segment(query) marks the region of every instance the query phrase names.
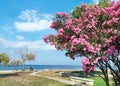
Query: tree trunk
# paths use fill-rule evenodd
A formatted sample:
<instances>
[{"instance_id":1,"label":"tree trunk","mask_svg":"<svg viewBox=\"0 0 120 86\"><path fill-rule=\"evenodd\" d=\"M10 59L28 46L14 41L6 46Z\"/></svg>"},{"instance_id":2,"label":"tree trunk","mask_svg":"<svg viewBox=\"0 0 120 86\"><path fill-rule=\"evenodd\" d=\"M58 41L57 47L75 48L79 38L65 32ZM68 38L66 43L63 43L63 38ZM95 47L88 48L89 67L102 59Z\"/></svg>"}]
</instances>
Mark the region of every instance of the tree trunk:
<instances>
[{"instance_id":1,"label":"tree trunk","mask_svg":"<svg viewBox=\"0 0 120 86\"><path fill-rule=\"evenodd\" d=\"M106 70L103 71L104 78L103 78L105 82L106 86L110 86L109 82L108 71Z\"/></svg>"},{"instance_id":2,"label":"tree trunk","mask_svg":"<svg viewBox=\"0 0 120 86\"><path fill-rule=\"evenodd\" d=\"M106 84L106 86L110 86L109 83L109 78L106 78L105 82Z\"/></svg>"},{"instance_id":3,"label":"tree trunk","mask_svg":"<svg viewBox=\"0 0 120 86\"><path fill-rule=\"evenodd\" d=\"M109 82L108 71L108 70L104 63L102 61L96 64L97 66L101 71L103 75L104 76L101 76L104 81L106 85L106 86L110 86Z\"/></svg>"},{"instance_id":4,"label":"tree trunk","mask_svg":"<svg viewBox=\"0 0 120 86\"><path fill-rule=\"evenodd\" d=\"M22 67L22 71L25 71L25 61L23 61Z\"/></svg>"}]
</instances>

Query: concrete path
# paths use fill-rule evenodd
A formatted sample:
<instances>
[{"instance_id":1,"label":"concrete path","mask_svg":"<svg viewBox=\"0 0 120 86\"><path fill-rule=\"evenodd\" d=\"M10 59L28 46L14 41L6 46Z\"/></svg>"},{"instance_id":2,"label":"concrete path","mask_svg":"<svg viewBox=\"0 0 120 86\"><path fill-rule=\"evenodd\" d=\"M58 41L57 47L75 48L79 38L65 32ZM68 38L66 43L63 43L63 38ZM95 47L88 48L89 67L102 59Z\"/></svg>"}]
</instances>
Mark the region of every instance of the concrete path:
<instances>
[{"instance_id":1,"label":"concrete path","mask_svg":"<svg viewBox=\"0 0 120 86\"><path fill-rule=\"evenodd\" d=\"M31 75L35 76L38 72L34 72L32 73L28 74Z\"/></svg>"},{"instance_id":2,"label":"concrete path","mask_svg":"<svg viewBox=\"0 0 120 86\"><path fill-rule=\"evenodd\" d=\"M28 75L30 75L38 77L45 78L53 80L58 81L62 83L69 84L70 85L74 85L79 84L79 83L68 80L66 80L59 78L53 77L43 76L35 75L39 72L34 72L30 74Z\"/></svg>"}]
</instances>

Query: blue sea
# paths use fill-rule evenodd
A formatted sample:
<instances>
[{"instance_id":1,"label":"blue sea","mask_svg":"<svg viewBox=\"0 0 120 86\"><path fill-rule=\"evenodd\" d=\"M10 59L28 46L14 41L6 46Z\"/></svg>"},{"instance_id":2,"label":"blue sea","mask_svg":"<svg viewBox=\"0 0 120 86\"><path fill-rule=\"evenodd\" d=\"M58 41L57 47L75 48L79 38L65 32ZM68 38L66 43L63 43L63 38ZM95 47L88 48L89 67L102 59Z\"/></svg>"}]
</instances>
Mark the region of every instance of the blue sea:
<instances>
[{"instance_id":1,"label":"blue sea","mask_svg":"<svg viewBox=\"0 0 120 86\"><path fill-rule=\"evenodd\" d=\"M26 69L29 70L30 66L35 70L39 70L52 69L57 70L68 69L73 70L71 69L77 70L81 70L82 68L82 66L78 65L26 65ZM18 66L7 65L6 67L2 67L0 64L0 70L21 70L22 69L22 65Z\"/></svg>"}]
</instances>

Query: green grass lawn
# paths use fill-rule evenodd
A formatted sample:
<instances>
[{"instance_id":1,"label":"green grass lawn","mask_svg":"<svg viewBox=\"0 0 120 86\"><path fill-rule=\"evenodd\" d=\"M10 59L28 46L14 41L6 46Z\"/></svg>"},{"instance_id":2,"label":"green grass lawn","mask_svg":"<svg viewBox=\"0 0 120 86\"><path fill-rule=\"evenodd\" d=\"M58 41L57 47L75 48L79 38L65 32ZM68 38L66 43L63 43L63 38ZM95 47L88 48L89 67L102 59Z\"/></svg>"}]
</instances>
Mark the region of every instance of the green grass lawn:
<instances>
[{"instance_id":1,"label":"green grass lawn","mask_svg":"<svg viewBox=\"0 0 120 86\"><path fill-rule=\"evenodd\" d=\"M28 75L30 73L28 72L24 72L20 73L16 74L18 75L14 74L7 74L3 75L5 74L0 74L0 86L70 86L63 83L60 83L60 82L44 78L36 77ZM94 76L94 74L97 74L101 72L95 72L91 73L91 76L89 77L85 77L83 76L83 72L81 71L72 71L74 73L78 73L81 75L78 77L93 79L94 81L94 86L105 86L105 83L102 78ZM69 77L63 77L59 76L59 72L49 71L47 72L42 72L42 74L39 74L40 76L45 75L49 76L56 77L69 80ZM113 81L111 80L110 80L111 82ZM71 72L71 71L67 71L70 72Z\"/></svg>"},{"instance_id":2,"label":"green grass lawn","mask_svg":"<svg viewBox=\"0 0 120 86\"><path fill-rule=\"evenodd\" d=\"M105 83L102 78L98 77L91 77L93 78L89 78L94 80L94 86L106 86Z\"/></svg>"},{"instance_id":3,"label":"green grass lawn","mask_svg":"<svg viewBox=\"0 0 120 86\"><path fill-rule=\"evenodd\" d=\"M91 77L89 78L94 80L94 86L106 86L104 80L100 77ZM112 80L110 80L110 86L114 86L112 84Z\"/></svg>"},{"instance_id":4,"label":"green grass lawn","mask_svg":"<svg viewBox=\"0 0 120 86\"><path fill-rule=\"evenodd\" d=\"M80 73L80 77L84 77L89 79L93 79L94 81L94 86L106 86L105 82L104 81L101 77L96 77L95 75L99 74L103 74L99 71L91 72L90 75L90 77L85 77L83 73L83 71L79 71ZM114 86L112 84L112 80L110 78L110 86Z\"/></svg>"},{"instance_id":5,"label":"green grass lawn","mask_svg":"<svg viewBox=\"0 0 120 86\"><path fill-rule=\"evenodd\" d=\"M78 73L79 75L79 77L91 79L95 80L94 81L94 86L106 86L104 80L100 77L95 76L98 74L103 74L99 71L91 72L90 75L90 77L88 77L84 76L83 71L73 71L70 73ZM112 80L110 78L110 86L114 86L112 84ZM69 78L68 76L67 78ZM66 79L66 78L65 77L65 79Z\"/></svg>"},{"instance_id":6,"label":"green grass lawn","mask_svg":"<svg viewBox=\"0 0 120 86\"><path fill-rule=\"evenodd\" d=\"M0 74L0 86L70 86L63 83L58 82L56 81L43 78L35 77L28 75L28 73L21 73L17 75L13 75L1 76Z\"/></svg>"},{"instance_id":7,"label":"green grass lawn","mask_svg":"<svg viewBox=\"0 0 120 86\"><path fill-rule=\"evenodd\" d=\"M84 78L93 79L94 81L94 86L106 86L104 80L100 77L96 77L93 75L102 74L100 71L91 72L90 75L90 77L88 77L84 76L83 71L75 71L72 73L79 73L80 75L80 77Z\"/></svg>"}]
</instances>

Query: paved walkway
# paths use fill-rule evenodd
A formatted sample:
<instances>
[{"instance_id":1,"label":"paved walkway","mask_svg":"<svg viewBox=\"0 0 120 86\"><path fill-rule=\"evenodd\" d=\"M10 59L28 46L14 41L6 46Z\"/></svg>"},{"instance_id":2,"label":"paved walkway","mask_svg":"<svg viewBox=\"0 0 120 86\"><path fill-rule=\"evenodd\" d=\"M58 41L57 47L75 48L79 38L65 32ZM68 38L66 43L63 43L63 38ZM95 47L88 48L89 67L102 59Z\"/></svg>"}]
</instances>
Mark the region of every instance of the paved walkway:
<instances>
[{"instance_id":1,"label":"paved walkway","mask_svg":"<svg viewBox=\"0 0 120 86\"><path fill-rule=\"evenodd\" d=\"M34 72L32 73L28 74L31 75L35 76L38 72Z\"/></svg>"},{"instance_id":2,"label":"paved walkway","mask_svg":"<svg viewBox=\"0 0 120 86\"><path fill-rule=\"evenodd\" d=\"M79 83L68 80L66 80L59 78L53 77L43 76L35 75L39 72L34 72L30 74L28 74L33 76L40 77L50 79L61 82L66 84L73 85L79 84Z\"/></svg>"}]
</instances>

